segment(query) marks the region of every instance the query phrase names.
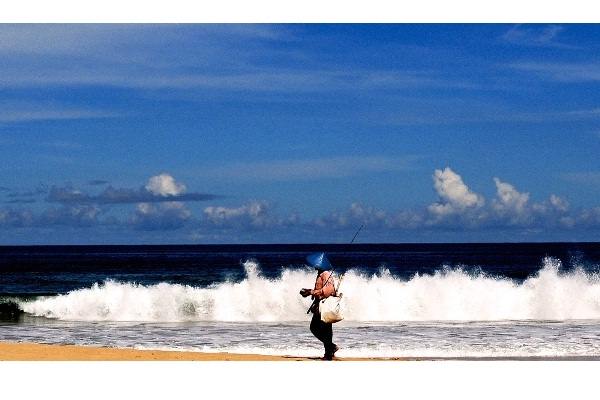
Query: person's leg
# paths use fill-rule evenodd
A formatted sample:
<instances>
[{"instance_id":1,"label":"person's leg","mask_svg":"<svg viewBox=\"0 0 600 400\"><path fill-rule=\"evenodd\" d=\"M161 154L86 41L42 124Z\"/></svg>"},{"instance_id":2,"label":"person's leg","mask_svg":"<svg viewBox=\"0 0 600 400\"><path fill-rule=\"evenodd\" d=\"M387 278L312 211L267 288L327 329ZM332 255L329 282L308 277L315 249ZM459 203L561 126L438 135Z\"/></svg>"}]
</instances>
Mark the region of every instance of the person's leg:
<instances>
[{"instance_id":1,"label":"person's leg","mask_svg":"<svg viewBox=\"0 0 600 400\"><path fill-rule=\"evenodd\" d=\"M310 324L310 330L316 338L322 341L321 336L322 336L321 331L321 324L320 316L318 313L314 313Z\"/></svg>"},{"instance_id":2,"label":"person's leg","mask_svg":"<svg viewBox=\"0 0 600 400\"><path fill-rule=\"evenodd\" d=\"M332 342L333 331L332 333L332 324L324 323L321 319L319 313L314 313L310 325L310 329L314 336L322 342L324 346L325 358L331 359L335 353L338 349L337 345Z\"/></svg>"},{"instance_id":3,"label":"person's leg","mask_svg":"<svg viewBox=\"0 0 600 400\"><path fill-rule=\"evenodd\" d=\"M318 339L323 343L326 357L329 353L332 334L331 328L331 324L324 323L321 319L319 313L314 313L311 322L310 329L314 336ZM329 331L327 326L328 326L329 324Z\"/></svg>"},{"instance_id":4,"label":"person's leg","mask_svg":"<svg viewBox=\"0 0 600 400\"><path fill-rule=\"evenodd\" d=\"M325 349L325 357L332 357L336 350L336 345L332 341L333 332L332 331L332 323L323 323L323 341Z\"/></svg>"}]
</instances>

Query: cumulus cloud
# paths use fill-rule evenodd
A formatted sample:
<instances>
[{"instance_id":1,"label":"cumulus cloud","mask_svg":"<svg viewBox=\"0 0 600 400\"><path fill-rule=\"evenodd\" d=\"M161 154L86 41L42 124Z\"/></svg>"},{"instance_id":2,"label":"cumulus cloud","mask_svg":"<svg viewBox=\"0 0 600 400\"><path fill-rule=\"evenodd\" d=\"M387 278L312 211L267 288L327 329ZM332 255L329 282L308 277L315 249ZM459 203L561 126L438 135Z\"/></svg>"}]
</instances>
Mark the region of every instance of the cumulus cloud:
<instances>
[{"instance_id":1,"label":"cumulus cloud","mask_svg":"<svg viewBox=\"0 0 600 400\"><path fill-rule=\"evenodd\" d=\"M556 226L573 227L575 223L567 214L570 205L565 199L553 194L547 200L539 202L532 202L529 193L519 191L513 184L503 181L498 177L493 178L496 188L496 195L489 204L483 196L473 192L463 181L461 176L449 168L434 171L434 187L439 197L439 201L430 205L427 209L429 216L421 221L424 226L446 228L486 229L519 227L524 228L536 228Z\"/></svg>"},{"instance_id":2,"label":"cumulus cloud","mask_svg":"<svg viewBox=\"0 0 600 400\"><path fill-rule=\"evenodd\" d=\"M87 227L99 224L99 217L103 211L98 206L92 205L79 205L77 206L62 207L56 208L51 208L42 213L39 219L38 223L43 226L62 225L81 227Z\"/></svg>"},{"instance_id":3,"label":"cumulus cloud","mask_svg":"<svg viewBox=\"0 0 600 400\"><path fill-rule=\"evenodd\" d=\"M76 206L64 206L56 208L50 208L36 214L29 210L15 210L11 209L5 210L0 210L0 226L17 227L50 227L59 226L82 227L88 227L100 224L99 216L101 215L102 211L99 207L91 205L80 205Z\"/></svg>"},{"instance_id":4,"label":"cumulus cloud","mask_svg":"<svg viewBox=\"0 0 600 400\"><path fill-rule=\"evenodd\" d=\"M34 216L32 212L28 210L20 210L6 209L4 210L0 210L0 226L9 227L18 227L33 226Z\"/></svg>"},{"instance_id":5,"label":"cumulus cloud","mask_svg":"<svg viewBox=\"0 0 600 400\"><path fill-rule=\"evenodd\" d=\"M372 229L403 230L418 230L429 231L462 229L475 230L562 227L573 227L583 220L594 221L593 213L586 214L585 218L568 216L569 204L565 199L553 194L546 200L539 202L531 202L529 193L521 192L513 185L498 178L493 178L496 188L496 196L488 203L482 195L473 192L464 182L459 174L449 168L435 171L433 176L434 186L440 200L423 209L390 211L381 210L354 202L346 211L336 211L313 220L312 225L323 229L348 228L364 224Z\"/></svg>"},{"instance_id":6,"label":"cumulus cloud","mask_svg":"<svg viewBox=\"0 0 600 400\"><path fill-rule=\"evenodd\" d=\"M145 187L147 191L155 195L164 196L162 197L171 196L176 196L181 194L186 191L186 186L180 183L177 183L171 175L164 173L156 176L151 177Z\"/></svg>"},{"instance_id":7,"label":"cumulus cloud","mask_svg":"<svg viewBox=\"0 0 600 400\"><path fill-rule=\"evenodd\" d=\"M467 185L463 182L462 177L448 167L443 170L436 169L433 176L434 187L439 197L439 201L430 205L428 208L429 212L440 217L465 211L465 210L478 208L484 205L484 198L470 190Z\"/></svg>"},{"instance_id":8,"label":"cumulus cloud","mask_svg":"<svg viewBox=\"0 0 600 400\"><path fill-rule=\"evenodd\" d=\"M183 203L177 202L167 202L159 204L141 203L136 206L135 212L131 220L131 224L137 229L144 230L169 230L178 229L184 226L187 221L191 219L192 213L187 209Z\"/></svg>"},{"instance_id":9,"label":"cumulus cloud","mask_svg":"<svg viewBox=\"0 0 600 400\"><path fill-rule=\"evenodd\" d=\"M553 194L550 197L549 201L550 203L556 210L561 211L567 211L569 207L569 202Z\"/></svg>"},{"instance_id":10,"label":"cumulus cloud","mask_svg":"<svg viewBox=\"0 0 600 400\"><path fill-rule=\"evenodd\" d=\"M225 238L239 238L243 232L250 238L258 231L288 233L288 239L307 234L327 238L344 235L362 224L376 237L380 234L388 240L401 237L403 232L410 232L410 238L419 233L426 240L434 240L436 232L446 235L456 231L525 233L582 229L600 229L600 208L571 210L567 200L554 194L541 201L534 201L529 193L518 190L516 186L497 177L493 178L497 194L488 201L470 189L458 173L448 167L433 171L433 186L438 196L438 202L413 209L386 210L355 202L345 209L335 211L316 218L303 219L296 213L277 213L267 201L251 201L237 206L213 205L203 208L202 213L196 216L179 200L189 195L185 186L166 173L151 177L141 189L116 189L109 186L95 197L72 187L51 189L49 195L63 205L36 212L26 209L0 209L0 227L40 227L67 226L80 228L103 225L126 229L150 231L168 231L181 229L184 235L194 231L196 236L222 242ZM136 203L130 215L124 217L106 205Z\"/></svg>"},{"instance_id":11,"label":"cumulus cloud","mask_svg":"<svg viewBox=\"0 0 600 400\"><path fill-rule=\"evenodd\" d=\"M340 228L354 228L364 224L372 229L388 228L395 229L406 229L411 230L422 226L425 219L423 213L412 210L402 210L395 212L390 212L361 204L362 203L352 203L347 210L340 212L334 212L328 215L314 219L311 224L323 229Z\"/></svg>"},{"instance_id":12,"label":"cumulus cloud","mask_svg":"<svg viewBox=\"0 0 600 400\"><path fill-rule=\"evenodd\" d=\"M265 201L258 201L254 200L237 207L211 206L207 207L203 210L204 224L213 228L226 230L233 228L243 230L251 230L271 228L298 227L302 226L302 222L299 215L295 213L291 213L282 216L275 213L272 205Z\"/></svg>"},{"instance_id":13,"label":"cumulus cloud","mask_svg":"<svg viewBox=\"0 0 600 400\"><path fill-rule=\"evenodd\" d=\"M387 213L383 210L376 209L372 207L366 207L359 203L351 203L349 214L352 219L364 221L366 223L372 224L375 223L380 223L386 221L387 217Z\"/></svg>"},{"instance_id":14,"label":"cumulus cloud","mask_svg":"<svg viewBox=\"0 0 600 400\"><path fill-rule=\"evenodd\" d=\"M352 203L347 211L339 212L334 212L326 216L315 219L314 222L318 227L345 227L363 224L369 224L369 226L374 226L387 225L389 220L386 211L366 206L360 203Z\"/></svg>"},{"instance_id":15,"label":"cumulus cloud","mask_svg":"<svg viewBox=\"0 0 600 400\"><path fill-rule=\"evenodd\" d=\"M192 212L185 207L183 202L190 201L200 201L219 198L215 195L200 193L190 193L186 191L186 186L173 178L170 174L164 173L150 177L145 185L137 189L131 188L115 188L110 185L97 194L90 194L72 186L60 187L53 186L48 190L46 199L48 202L59 203L61 207L51 207L36 213L30 210L18 210L10 209L0 210L0 225L15 227L33 227L56 226L60 225L81 227L106 224L145 230L169 230L179 228L192 219ZM103 213L107 213L110 209L105 206L115 204L137 204L131 217L121 218L111 215L104 218L100 218ZM31 200L21 196L39 194L39 190L34 193L17 193L10 202L24 204ZM96 180L87 182L91 185L105 185L107 181Z\"/></svg>"},{"instance_id":16,"label":"cumulus cloud","mask_svg":"<svg viewBox=\"0 0 600 400\"><path fill-rule=\"evenodd\" d=\"M246 223L252 226L257 227L263 226L274 222L269 214L269 204L263 201L252 201L247 204L237 207L232 208L220 206L212 206L206 207L203 211L205 218L212 224L221 226L226 225L237 224L237 225Z\"/></svg>"},{"instance_id":17,"label":"cumulus cloud","mask_svg":"<svg viewBox=\"0 0 600 400\"><path fill-rule=\"evenodd\" d=\"M160 202L160 204L154 204L146 201L138 203L134 214L131 220L132 225L136 228L142 230L172 230L182 228L192 217L192 212L180 201L172 201L189 198L185 193L187 189L185 185L176 181L172 176L166 173L162 173L151 177L143 188L139 190L140 198L151 198L155 202ZM135 195L130 198L135 199Z\"/></svg>"},{"instance_id":18,"label":"cumulus cloud","mask_svg":"<svg viewBox=\"0 0 600 400\"><path fill-rule=\"evenodd\" d=\"M519 192L512 184L502 181L498 178L494 178L497 191L497 196L492 202L492 212L491 217L494 225L506 225L535 226L540 227L544 226L557 225L567 226L572 225L568 219L563 215L568 209L568 202L556 195L552 194L549 199L541 202L530 202L530 193Z\"/></svg>"},{"instance_id":19,"label":"cumulus cloud","mask_svg":"<svg viewBox=\"0 0 600 400\"><path fill-rule=\"evenodd\" d=\"M211 194L193 192L188 194L186 191L186 186L177 182L170 174L162 173L162 174L151 177L145 186L137 189L129 188L115 188L111 186L106 187L103 191L96 195L92 195L84 192L71 186L61 187L52 186L46 200L50 202L55 202L65 204L121 204L144 203L167 202L178 201L182 202L193 201L203 201L217 199L219 196Z\"/></svg>"},{"instance_id":20,"label":"cumulus cloud","mask_svg":"<svg viewBox=\"0 0 600 400\"><path fill-rule=\"evenodd\" d=\"M588 227L600 227L600 207L596 207L581 211L574 219L574 223L582 225Z\"/></svg>"},{"instance_id":21,"label":"cumulus cloud","mask_svg":"<svg viewBox=\"0 0 600 400\"><path fill-rule=\"evenodd\" d=\"M521 193L512 185L506 182L502 182L499 178L494 178L497 191L497 198L492 201L492 208L500 217L507 217L510 223L516 223L521 221L528 217L528 210L529 193Z\"/></svg>"}]
</instances>

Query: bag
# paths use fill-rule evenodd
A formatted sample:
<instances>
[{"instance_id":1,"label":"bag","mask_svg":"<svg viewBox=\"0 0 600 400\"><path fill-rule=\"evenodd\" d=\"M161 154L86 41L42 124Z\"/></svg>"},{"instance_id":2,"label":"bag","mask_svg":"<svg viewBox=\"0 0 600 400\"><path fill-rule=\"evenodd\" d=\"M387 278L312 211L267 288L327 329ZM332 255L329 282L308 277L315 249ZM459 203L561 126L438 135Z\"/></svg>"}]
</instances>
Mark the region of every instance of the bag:
<instances>
[{"instance_id":1,"label":"bag","mask_svg":"<svg viewBox=\"0 0 600 400\"><path fill-rule=\"evenodd\" d=\"M335 323L341 321L343 318L341 306L342 295L340 292L339 296L331 296L320 301L319 306L319 311L321 316L321 320L326 323Z\"/></svg>"}]
</instances>

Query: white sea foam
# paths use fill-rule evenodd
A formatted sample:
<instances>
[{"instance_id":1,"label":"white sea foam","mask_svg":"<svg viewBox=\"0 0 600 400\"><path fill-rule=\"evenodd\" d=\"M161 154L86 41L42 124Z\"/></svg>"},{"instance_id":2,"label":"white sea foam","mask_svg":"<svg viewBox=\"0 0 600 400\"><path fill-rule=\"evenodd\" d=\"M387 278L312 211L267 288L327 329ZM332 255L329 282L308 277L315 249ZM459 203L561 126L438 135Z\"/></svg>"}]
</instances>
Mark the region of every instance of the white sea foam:
<instances>
[{"instance_id":1,"label":"white sea foam","mask_svg":"<svg viewBox=\"0 0 600 400\"><path fill-rule=\"evenodd\" d=\"M341 286L343 296L346 321L472 321L600 319L600 280L598 275L587 273L579 269L566 273L560 271L560 261L547 257L537 274L520 283L508 279L468 273L460 269L444 269L431 275L417 275L407 280L396 278L386 271L367 277L351 269L346 273ZM165 283L149 286L109 281L62 295L20 303L22 310L33 315L64 320L107 321L141 321L164 322L193 321L270 322L305 321L307 308L311 301L298 296L300 287L310 287L314 281L314 272L309 269L285 269L277 279L271 280L261 276L257 263L248 260L244 265L247 277L239 283L225 282L202 288Z\"/></svg>"}]
</instances>

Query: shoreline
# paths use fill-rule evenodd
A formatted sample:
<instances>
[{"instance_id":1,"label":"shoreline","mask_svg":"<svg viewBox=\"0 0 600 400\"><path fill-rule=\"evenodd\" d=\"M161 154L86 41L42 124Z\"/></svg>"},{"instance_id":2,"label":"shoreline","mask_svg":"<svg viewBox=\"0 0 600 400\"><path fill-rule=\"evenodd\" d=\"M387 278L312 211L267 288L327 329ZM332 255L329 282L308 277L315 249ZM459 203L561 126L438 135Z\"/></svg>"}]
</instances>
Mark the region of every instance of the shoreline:
<instances>
[{"instance_id":1,"label":"shoreline","mask_svg":"<svg viewBox=\"0 0 600 400\"><path fill-rule=\"evenodd\" d=\"M221 353L157 350L149 350L73 345L45 344L26 342L10 342L0 342L0 361L323 361L319 358L313 357L264 355L259 354ZM600 356L535 356L527 357L500 356L496 357L397 357L357 358L353 357L335 358L334 361L600 361Z\"/></svg>"},{"instance_id":2,"label":"shoreline","mask_svg":"<svg viewBox=\"0 0 600 400\"><path fill-rule=\"evenodd\" d=\"M76 345L44 344L28 342L0 342L0 361L300 361L305 360L309 358L250 354L193 352L185 351L150 350Z\"/></svg>"}]
</instances>

